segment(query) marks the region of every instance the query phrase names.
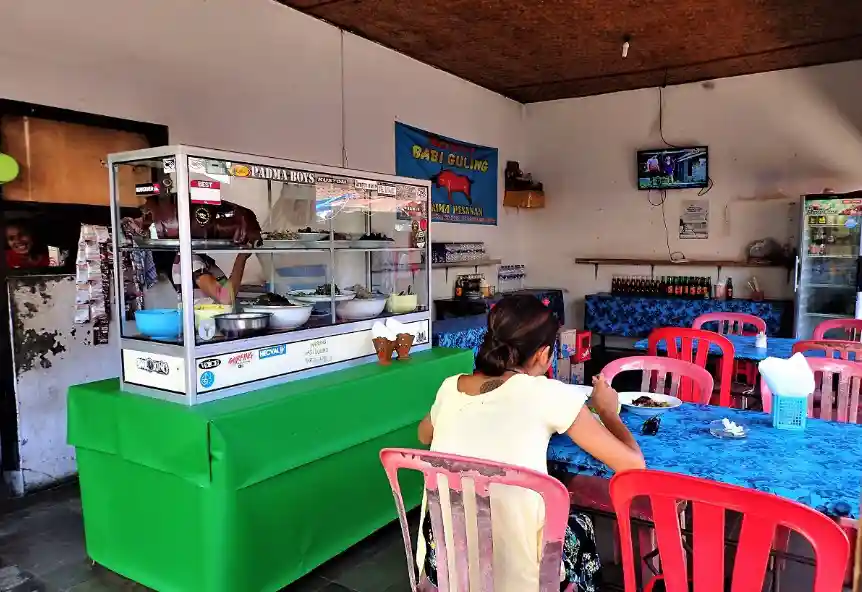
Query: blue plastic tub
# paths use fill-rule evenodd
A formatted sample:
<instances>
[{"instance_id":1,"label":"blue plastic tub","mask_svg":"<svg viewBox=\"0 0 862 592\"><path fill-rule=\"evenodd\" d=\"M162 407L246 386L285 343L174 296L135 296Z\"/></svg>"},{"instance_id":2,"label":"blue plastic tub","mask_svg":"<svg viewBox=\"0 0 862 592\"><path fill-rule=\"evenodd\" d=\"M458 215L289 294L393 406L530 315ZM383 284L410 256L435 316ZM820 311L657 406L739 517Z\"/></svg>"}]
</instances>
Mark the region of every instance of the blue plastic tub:
<instances>
[{"instance_id":1,"label":"blue plastic tub","mask_svg":"<svg viewBox=\"0 0 862 592\"><path fill-rule=\"evenodd\" d=\"M142 334L154 339L170 340L175 339L181 334L181 315L179 310L175 309L151 309L149 310L139 310L135 312L135 319L138 331Z\"/></svg>"}]
</instances>

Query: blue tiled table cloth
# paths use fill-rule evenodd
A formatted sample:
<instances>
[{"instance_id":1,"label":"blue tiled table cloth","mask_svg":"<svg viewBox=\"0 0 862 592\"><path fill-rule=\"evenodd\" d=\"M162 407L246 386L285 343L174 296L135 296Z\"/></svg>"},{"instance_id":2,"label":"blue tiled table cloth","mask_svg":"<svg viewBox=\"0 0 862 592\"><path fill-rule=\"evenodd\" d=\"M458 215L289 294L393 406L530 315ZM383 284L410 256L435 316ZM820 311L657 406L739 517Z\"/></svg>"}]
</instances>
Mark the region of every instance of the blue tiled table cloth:
<instances>
[{"instance_id":1,"label":"blue tiled table cloth","mask_svg":"<svg viewBox=\"0 0 862 592\"><path fill-rule=\"evenodd\" d=\"M731 312L752 314L761 318L767 323L767 335L775 335L779 333L782 315L786 307L792 304L788 301L754 301L741 299L723 300L690 300L679 298L640 296L628 296L605 294L590 294L585 297L585 310L584 325L586 330L602 335L613 335L627 337L645 337L654 329L662 327L691 327L695 318L708 312Z\"/></svg>"},{"instance_id":2,"label":"blue tiled table cloth","mask_svg":"<svg viewBox=\"0 0 862 592\"><path fill-rule=\"evenodd\" d=\"M727 336L734 346L734 359L741 360L762 361L768 357L787 358L791 357L793 345L798 341L792 338L778 338L768 337L767 342L767 347L763 349L755 347L755 336L735 336L729 335ZM633 348L644 351L648 351L648 339L641 339L634 344ZM722 356L722 351L712 344L709 351L711 355ZM661 353L667 353L666 342L660 342L657 349Z\"/></svg>"},{"instance_id":3,"label":"blue tiled table cloth","mask_svg":"<svg viewBox=\"0 0 862 592\"><path fill-rule=\"evenodd\" d=\"M484 339L487 329L487 314L436 321L432 322L432 342L434 346L473 350L475 356ZM557 374L557 345L555 344L552 362L555 377Z\"/></svg>"},{"instance_id":4,"label":"blue tiled table cloth","mask_svg":"<svg viewBox=\"0 0 862 592\"><path fill-rule=\"evenodd\" d=\"M815 508L833 510L836 503L843 502L851 507L851 517L859 517L860 485L862 478L862 425L809 419L803 433L773 429L769 414L757 412L689 404L685 404L662 415L660 431L654 436L646 436L639 433L645 418L622 411L623 420L635 436L643 452L648 468L690 475L776 494ZM611 478L612 472L608 467L579 448L564 434L551 438L547 459L554 461L571 474L583 474ZM740 440L722 440L709 435L708 423L725 417L750 429L748 438Z\"/></svg>"}]
</instances>

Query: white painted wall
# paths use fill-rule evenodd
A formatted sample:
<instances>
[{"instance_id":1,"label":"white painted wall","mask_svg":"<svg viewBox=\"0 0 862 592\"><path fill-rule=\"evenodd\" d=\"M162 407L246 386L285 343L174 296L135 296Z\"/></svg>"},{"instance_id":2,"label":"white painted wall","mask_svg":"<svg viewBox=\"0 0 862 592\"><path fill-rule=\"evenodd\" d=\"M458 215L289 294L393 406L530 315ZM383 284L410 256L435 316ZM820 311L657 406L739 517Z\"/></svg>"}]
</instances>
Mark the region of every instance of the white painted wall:
<instances>
[{"instance_id":1,"label":"white painted wall","mask_svg":"<svg viewBox=\"0 0 862 592\"><path fill-rule=\"evenodd\" d=\"M396 120L470 142L499 147L501 196L504 161L523 159L522 105L358 37L344 34L344 63L341 59L341 31L269 0L152 0L135 4L107 0L6 2L1 11L5 34L0 39L0 97L168 125L172 142L268 155L337 166L341 165L342 98L341 73L343 65L346 156L350 167L394 174L394 124ZM521 244L517 212L505 212L500 207L498 228L434 223L432 231L435 240L485 240L491 255L517 259ZM439 296L452 293L443 283L443 272L435 272Z\"/></svg>"},{"instance_id":2,"label":"white painted wall","mask_svg":"<svg viewBox=\"0 0 862 592\"><path fill-rule=\"evenodd\" d=\"M696 199L696 190L669 191L665 207L672 251L683 251L688 258L742 258L748 242L768 235L780 241L796 241L795 197L806 192L820 192L825 186L838 190L860 189L862 181L862 61L716 80L712 89L694 83L665 89L664 134L669 143L710 146L710 173L716 184L706 197L711 205L710 238L702 241L678 240L678 220L681 199ZM569 290L567 320L580 327L583 295L608 290L612 274L649 274L649 268L601 267L597 279L592 266L574 265L575 257L668 257L661 208L648 205L646 192L636 191L635 150L662 146L658 131L658 88L528 105L526 109L527 142L525 168L545 184L547 208L523 214L528 269L531 283L563 286ZM783 270L734 269L729 271L738 293L753 272L765 283L768 298L793 295ZM657 275L709 275L715 269L675 268L656 268ZM787 199L756 202L739 201L752 198L763 199L782 195Z\"/></svg>"},{"instance_id":3,"label":"white painted wall","mask_svg":"<svg viewBox=\"0 0 862 592\"><path fill-rule=\"evenodd\" d=\"M350 167L394 174L394 122L398 120L466 141L500 148L500 188L502 196L502 168L507 160L523 158L522 105L357 37L345 34L342 64L342 34L335 28L268 0L150 0L134 3L112 0L29 0L25 2L4 2L0 14L4 32L0 39L0 97L167 125L173 142L261 154L332 165L342 165L342 68L343 76L345 153ZM30 393L21 391L28 383L19 384L19 398L30 398L20 409L20 434L51 430L52 436L29 438L26 459L28 474L61 477L74 471L71 449L65 445L65 392L42 389L38 381ZM485 240L490 253L517 261L522 248L517 214L500 211L499 227L433 224L434 240ZM443 272L437 270L435 294L451 295L451 288L443 284ZM61 352L53 368L68 368Z\"/></svg>"}]
</instances>

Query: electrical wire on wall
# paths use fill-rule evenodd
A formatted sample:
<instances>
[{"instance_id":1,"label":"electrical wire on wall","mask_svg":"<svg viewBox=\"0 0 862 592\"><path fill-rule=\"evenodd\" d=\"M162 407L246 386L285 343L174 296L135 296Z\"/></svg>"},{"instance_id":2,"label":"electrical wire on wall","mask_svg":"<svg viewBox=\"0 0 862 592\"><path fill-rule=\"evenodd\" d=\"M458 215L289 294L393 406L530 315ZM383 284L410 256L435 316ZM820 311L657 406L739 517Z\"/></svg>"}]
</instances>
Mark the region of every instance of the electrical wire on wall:
<instances>
[{"instance_id":1,"label":"electrical wire on wall","mask_svg":"<svg viewBox=\"0 0 862 592\"><path fill-rule=\"evenodd\" d=\"M666 190L663 189L659 191L659 199L656 203L652 199L651 191L648 192L648 201L651 207L661 207L662 220L665 232L666 244L669 260L675 263L679 263L686 260L685 254L681 251L672 251L670 244L670 234L666 216L665 205L667 194ZM664 117L663 98L663 91L667 81L667 73L665 73L665 83L659 87L659 131L661 140L667 147L678 149L680 147L667 141L664 135L663 126ZM708 177L708 185L700 190L697 195L702 196L709 192L714 186L714 182L711 177Z\"/></svg>"}]
</instances>

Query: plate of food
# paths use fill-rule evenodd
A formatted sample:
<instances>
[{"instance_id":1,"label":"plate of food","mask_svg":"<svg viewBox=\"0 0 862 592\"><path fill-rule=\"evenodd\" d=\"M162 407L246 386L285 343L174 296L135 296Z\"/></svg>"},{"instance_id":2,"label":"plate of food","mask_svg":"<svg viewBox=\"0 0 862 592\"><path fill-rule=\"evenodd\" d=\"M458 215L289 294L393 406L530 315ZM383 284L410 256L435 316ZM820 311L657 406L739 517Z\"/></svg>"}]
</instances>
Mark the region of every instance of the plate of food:
<instances>
[{"instance_id":1,"label":"plate of food","mask_svg":"<svg viewBox=\"0 0 862 592\"><path fill-rule=\"evenodd\" d=\"M334 290L334 298L336 302L351 300L357 295L354 292L345 290L340 290L336 284L331 284L328 283L318 286L316 290L295 290L288 293L287 297L291 302L295 302L303 304L325 303L332 301L332 294Z\"/></svg>"},{"instance_id":2,"label":"plate of food","mask_svg":"<svg viewBox=\"0 0 862 592\"><path fill-rule=\"evenodd\" d=\"M653 416L674 408L678 407L682 404L681 400L675 397L658 393L634 392L623 392L619 394L619 400L623 408L636 415Z\"/></svg>"},{"instance_id":3,"label":"plate of food","mask_svg":"<svg viewBox=\"0 0 862 592\"><path fill-rule=\"evenodd\" d=\"M311 226L297 230L296 233L298 239L304 242L314 242L322 240L329 239L329 232L312 229Z\"/></svg>"}]
</instances>

